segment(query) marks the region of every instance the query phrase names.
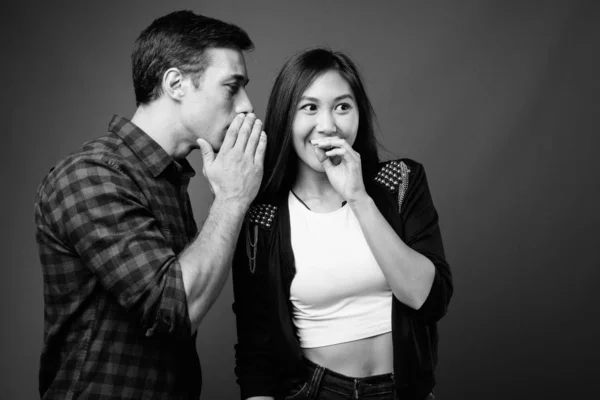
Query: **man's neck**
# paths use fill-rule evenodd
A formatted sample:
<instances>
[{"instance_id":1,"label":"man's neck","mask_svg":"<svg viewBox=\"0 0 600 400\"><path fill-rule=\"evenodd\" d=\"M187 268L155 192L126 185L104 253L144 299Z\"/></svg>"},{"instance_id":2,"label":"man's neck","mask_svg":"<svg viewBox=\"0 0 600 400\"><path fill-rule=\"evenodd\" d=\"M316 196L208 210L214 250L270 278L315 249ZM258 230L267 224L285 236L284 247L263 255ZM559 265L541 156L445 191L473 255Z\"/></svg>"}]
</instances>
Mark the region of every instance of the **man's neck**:
<instances>
[{"instance_id":1,"label":"man's neck","mask_svg":"<svg viewBox=\"0 0 600 400\"><path fill-rule=\"evenodd\" d=\"M177 118L174 118L176 110L169 110L169 104L162 103L160 99L147 105L139 106L131 120L134 124L142 130L163 148L169 155L175 159L185 158L194 148L194 144L188 143L185 139L184 130Z\"/></svg>"}]
</instances>

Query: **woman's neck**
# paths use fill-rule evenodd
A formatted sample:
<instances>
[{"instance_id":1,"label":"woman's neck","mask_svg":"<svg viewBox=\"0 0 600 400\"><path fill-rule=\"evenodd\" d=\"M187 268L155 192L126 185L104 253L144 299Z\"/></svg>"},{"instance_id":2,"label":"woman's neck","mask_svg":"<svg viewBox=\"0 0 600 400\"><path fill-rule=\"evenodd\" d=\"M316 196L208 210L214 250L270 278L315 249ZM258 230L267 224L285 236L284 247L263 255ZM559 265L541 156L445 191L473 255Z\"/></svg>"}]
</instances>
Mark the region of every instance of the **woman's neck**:
<instances>
[{"instance_id":1,"label":"woman's neck","mask_svg":"<svg viewBox=\"0 0 600 400\"><path fill-rule=\"evenodd\" d=\"M338 209L344 200L331 185L327 176L324 172L319 172L309 168L299 168L299 173L296 181L292 187L293 192L312 210L316 212L329 212Z\"/></svg>"}]
</instances>

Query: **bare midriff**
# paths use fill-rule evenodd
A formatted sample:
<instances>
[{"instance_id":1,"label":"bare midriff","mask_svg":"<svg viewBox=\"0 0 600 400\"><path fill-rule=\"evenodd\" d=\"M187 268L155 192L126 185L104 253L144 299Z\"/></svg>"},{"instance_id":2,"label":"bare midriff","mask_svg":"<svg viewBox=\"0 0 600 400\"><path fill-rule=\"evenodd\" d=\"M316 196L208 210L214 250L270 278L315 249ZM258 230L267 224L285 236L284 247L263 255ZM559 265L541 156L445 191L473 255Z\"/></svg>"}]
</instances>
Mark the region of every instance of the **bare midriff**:
<instances>
[{"instance_id":1,"label":"bare midriff","mask_svg":"<svg viewBox=\"0 0 600 400\"><path fill-rule=\"evenodd\" d=\"M303 349L304 356L313 362L338 373L351 377L360 378L389 373L393 372L393 353L392 336L391 332L385 334L349 342L320 347Z\"/></svg>"}]
</instances>

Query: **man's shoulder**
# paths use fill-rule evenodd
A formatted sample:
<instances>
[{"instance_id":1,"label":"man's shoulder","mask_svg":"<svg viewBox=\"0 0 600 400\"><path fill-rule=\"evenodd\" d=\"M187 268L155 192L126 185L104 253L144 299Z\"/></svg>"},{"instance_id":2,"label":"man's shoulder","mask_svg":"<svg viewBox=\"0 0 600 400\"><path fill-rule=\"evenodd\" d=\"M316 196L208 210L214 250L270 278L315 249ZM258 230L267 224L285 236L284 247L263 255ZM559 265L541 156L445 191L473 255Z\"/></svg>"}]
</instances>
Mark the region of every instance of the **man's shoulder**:
<instances>
[{"instance_id":1,"label":"man's shoulder","mask_svg":"<svg viewBox=\"0 0 600 400\"><path fill-rule=\"evenodd\" d=\"M109 133L84 142L77 149L61 159L49 170L39 187L38 193L56 190L66 183L86 178L92 169L117 169L126 162L126 157L121 150L122 148L120 140L113 135Z\"/></svg>"}]
</instances>

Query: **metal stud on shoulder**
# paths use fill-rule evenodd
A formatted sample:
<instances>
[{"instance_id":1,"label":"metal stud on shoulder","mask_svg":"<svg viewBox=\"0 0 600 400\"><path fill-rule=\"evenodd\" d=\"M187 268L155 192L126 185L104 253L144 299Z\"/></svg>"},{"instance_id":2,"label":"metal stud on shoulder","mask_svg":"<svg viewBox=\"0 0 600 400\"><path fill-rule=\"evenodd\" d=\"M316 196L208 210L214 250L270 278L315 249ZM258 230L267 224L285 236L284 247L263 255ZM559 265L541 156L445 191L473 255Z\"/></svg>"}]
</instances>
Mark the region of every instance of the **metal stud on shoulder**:
<instances>
[{"instance_id":1,"label":"metal stud on shoulder","mask_svg":"<svg viewBox=\"0 0 600 400\"><path fill-rule=\"evenodd\" d=\"M257 204L259 205L252 206L249 210L249 221L251 224L255 224L265 229L270 229L271 227L277 211L277 207L269 204Z\"/></svg>"},{"instance_id":2,"label":"metal stud on shoulder","mask_svg":"<svg viewBox=\"0 0 600 400\"><path fill-rule=\"evenodd\" d=\"M277 207L269 204L259 204L251 207L248 212L248 222L246 225L246 252L249 263L249 269L252 274L254 274L256 269L256 262L258 247L258 231L259 227L264 229L271 230L275 216L277 211ZM250 225L253 225L253 230L250 229Z\"/></svg>"},{"instance_id":3,"label":"metal stud on shoulder","mask_svg":"<svg viewBox=\"0 0 600 400\"><path fill-rule=\"evenodd\" d=\"M398 192L398 211L400 214L402 205L408 187L410 170L406 164L402 161L394 160L386 163L377 174L374 179L376 183L377 183L393 193Z\"/></svg>"}]
</instances>

